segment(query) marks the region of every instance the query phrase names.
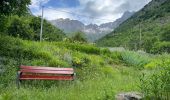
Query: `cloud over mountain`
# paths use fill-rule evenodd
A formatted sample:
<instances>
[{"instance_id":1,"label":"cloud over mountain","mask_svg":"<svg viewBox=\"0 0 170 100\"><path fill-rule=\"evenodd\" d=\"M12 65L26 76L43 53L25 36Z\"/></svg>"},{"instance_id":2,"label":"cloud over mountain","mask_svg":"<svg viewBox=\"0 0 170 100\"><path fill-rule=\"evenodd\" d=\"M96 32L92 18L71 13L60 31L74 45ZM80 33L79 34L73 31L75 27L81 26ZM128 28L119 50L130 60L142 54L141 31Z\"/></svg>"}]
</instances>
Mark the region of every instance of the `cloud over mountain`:
<instances>
[{"instance_id":1,"label":"cloud over mountain","mask_svg":"<svg viewBox=\"0 0 170 100\"><path fill-rule=\"evenodd\" d=\"M113 21L122 16L122 14L126 11L137 11L140 9L149 2L152 0L32 0L32 5L31 3L30 8L33 14L36 15L41 15L41 5L43 5L46 7L51 8L53 9L44 9L44 15L46 19L51 20L57 19L60 18L68 18L82 21L83 23L88 24L92 23L99 24ZM75 14L71 14L73 13L77 13ZM70 12L72 13L68 13L69 12ZM82 15L84 16L81 16Z\"/></svg>"}]
</instances>

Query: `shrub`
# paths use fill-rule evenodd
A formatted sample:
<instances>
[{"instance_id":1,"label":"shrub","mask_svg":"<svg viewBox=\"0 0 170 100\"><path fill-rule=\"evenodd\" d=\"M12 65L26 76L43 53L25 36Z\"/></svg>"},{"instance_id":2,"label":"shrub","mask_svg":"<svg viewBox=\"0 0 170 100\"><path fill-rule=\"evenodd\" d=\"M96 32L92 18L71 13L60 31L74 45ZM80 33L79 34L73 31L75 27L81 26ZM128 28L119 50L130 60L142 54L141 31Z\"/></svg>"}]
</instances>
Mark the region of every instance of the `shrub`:
<instances>
[{"instance_id":1,"label":"shrub","mask_svg":"<svg viewBox=\"0 0 170 100\"><path fill-rule=\"evenodd\" d=\"M151 52L154 53L164 53L165 52L170 53L170 42L156 42L153 47Z\"/></svg>"},{"instance_id":2,"label":"shrub","mask_svg":"<svg viewBox=\"0 0 170 100\"><path fill-rule=\"evenodd\" d=\"M78 57L73 57L72 65L75 67L84 67L88 65L90 61L87 57L80 57L82 58Z\"/></svg>"},{"instance_id":3,"label":"shrub","mask_svg":"<svg viewBox=\"0 0 170 100\"><path fill-rule=\"evenodd\" d=\"M44 20L43 29L43 39L47 41L60 41L65 37L66 37L64 32L58 28L54 26L46 20ZM41 24L40 21L41 23L41 18L39 17L31 17L30 20L30 22L28 23L30 26L34 31L34 40L39 40L39 36Z\"/></svg>"},{"instance_id":4,"label":"shrub","mask_svg":"<svg viewBox=\"0 0 170 100\"><path fill-rule=\"evenodd\" d=\"M145 54L142 54L130 51L124 51L126 52L122 52L122 54L121 54L123 62L124 62L130 65L134 66L138 66L139 68L143 68L144 66L145 65L150 62L150 61L149 57Z\"/></svg>"},{"instance_id":5,"label":"shrub","mask_svg":"<svg viewBox=\"0 0 170 100\"><path fill-rule=\"evenodd\" d=\"M107 48L102 48L104 49L100 49L101 54L108 55L112 54L111 53L111 51Z\"/></svg>"},{"instance_id":6,"label":"shrub","mask_svg":"<svg viewBox=\"0 0 170 100\"><path fill-rule=\"evenodd\" d=\"M170 75L170 60L162 60L160 64L156 66L156 67L153 71L152 73L143 73L142 77L141 78L141 87L140 87L142 92L145 94L146 99L163 100L168 100L170 97L169 98L170 92L170 77L169 79Z\"/></svg>"},{"instance_id":7,"label":"shrub","mask_svg":"<svg viewBox=\"0 0 170 100\"><path fill-rule=\"evenodd\" d=\"M121 52L115 51L116 52L112 52L110 55L110 56L114 61L114 62L118 63L123 60L122 57Z\"/></svg>"},{"instance_id":8,"label":"shrub","mask_svg":"<svg viewBox=\"0 0 170 100\"><path fill-rule=\"evenodd\" d=\"M25 39L32 40L34 36L33 29L29 26L28 21L28 19L24 19L24 20L18 17L14 17L10 25L9 26L7 31L8 35L16 37L21 37L19 38Z\"/></svg>"},{"instance_id":9,"label":"shrub","mask_svg":"<svg viewBox=\"0 0 170 100\"><path fill-rule=\"evenodd\" d=\"M19 50L20 52L23 48L22 49L23 45L23 44L20 39L15 38L11 38L7 36L1 35L0 36L0 55L3 56L7 56L14 57L18 58L19 56Z\"/></svg>"},{"instance_id":10,"label":"shrub","mask_svg":"<svg viewBox=\"0 0 170 100\"><path fill-rule=\"evenodd\" d=\"M64 42L66 43L62 42L56 42L58 43L54 43L58 46L68 48L68 49L77 51L84 52L90 54L100 54L101 51L100 48L96 47L93 45L88 44L84 43L83 44L77 43L72 43Z\"/></svg>"},{"instance_id":11,"label":"shrub","mask_svg":"<svg viewBox=\"0 0 170 100\"><path fill-rule=\"evenodd\" d=\"M48 66L53 67L70 67L68 63L62 61L57 59L52 59L48 61Z\"/></svg>"},{"instance_id":12,"label":"shrub","mask_svg":"<svg viewBox=\"0 0 170 100\"><path fill-rule=\"evenodd\" d=\"M87 40L85 35L86 34L80 31L76 32L75 32L73 36L71 38L72 41L85 42L87 42Z\"/></svg>"},{"instance_id":13,"label":"shrub","mask_svg":"<svg viewBox=\"0 0 170 100\"><path fill-rule=\"evenodd\" d=\"M170 25L168 25L162 28L161 41L170 41L170 28L169 30Z\"/></svg>"}]
</instances>

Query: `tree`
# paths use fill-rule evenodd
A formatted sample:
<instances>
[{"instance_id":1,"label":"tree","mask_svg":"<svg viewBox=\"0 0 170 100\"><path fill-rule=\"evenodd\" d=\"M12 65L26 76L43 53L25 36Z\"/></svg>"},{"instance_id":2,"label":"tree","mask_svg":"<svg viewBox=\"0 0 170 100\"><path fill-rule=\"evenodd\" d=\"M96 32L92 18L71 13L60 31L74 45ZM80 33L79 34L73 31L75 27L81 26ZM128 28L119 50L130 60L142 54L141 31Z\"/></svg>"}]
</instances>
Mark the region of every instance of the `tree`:
<instances>
[{"instance_id":1,"label":"tree","mask_svg":"<svg viewBox=\"0 0 170 100\"><path fill-rule=\"evenodd\" d=\"M0 15L8 15L6 16L12 15L12 14L21 16L22 15L28 13L28 5L32 4L31 3L31 0L0 0Z\"/></svg>"},{"instance_id":2,"label":"tree","mask_svg":"<svg viewBox=\"0 0 170 100\"><path fill-rule=\"evenodd\" d=\"M5 32L7 28L8 24L8 17L6 16L1 16L0 14L0 32Z\"/></svg>"},{"instance_id":3,"label":"tree","mask_svg":"<svg viewBox=\"0 0 170 100\"><path fill-rule=\"evenodd\" d=\"M23 19L25 18L21 18L20 16L20 18L16 16L13 16L12 19L11 23L7 29L7 31L8 35L16 37L19 37L23 39L32 40L34 36L34 31L33 30L29 25L29 19L25 20Z\"/></svg>"},{"instance_id":4,"label":"tree","mask_svg":"<svg viewBox=\"0 0 170 100\"><path fill-rule=\"evenodd\" d=\"M72 35L71 40L76 41L83 42L87 42L87 40L85 36L85 33L84 33L80 31L76 32L75 32L73 36Z\"/></svg>"},{"instance_id":5,"label":"tree","mask_svg":"<svg viewBox=\"0 0 170 100\"><path fill-rule=\"evenodd\" d=\"M28 5L31 4L31 0L0 0L0 25L1 29L0 27L0 32L5 32L7 28L7 24L9 20L9 16L14 15L19 15L19 16L23 15L28 14Z\"/></svg>"},{"instance_id":6,"label":"tree","mask_svg":"<svg viewBox=\"0 0 170 100\"><path fill-rule=\"evenodd\" d=\"M170 25L169 25L164 28L163 29L163 33L161 35L161 40L164 41L170 41L170 28L169 30Z\"/></svg>"},{"instance_id":7,"label":"tree","mask_svg":"<svg viewBox=\"0 0 170 100\"><path fill-rule=\"evenodd\" d=\"M43 27L43 39L49 41L60 41L65 37L66 37L64 32L58 28L54 26L46 20L44 20ZM41 18L39 17L33 17L32 16L31 21L29 24L30 26L34 31L35 36L34 34L34 40L39 40L40 28L40 24L41 26L40 21L41 23Z\"/></svg>"}]
</instances>

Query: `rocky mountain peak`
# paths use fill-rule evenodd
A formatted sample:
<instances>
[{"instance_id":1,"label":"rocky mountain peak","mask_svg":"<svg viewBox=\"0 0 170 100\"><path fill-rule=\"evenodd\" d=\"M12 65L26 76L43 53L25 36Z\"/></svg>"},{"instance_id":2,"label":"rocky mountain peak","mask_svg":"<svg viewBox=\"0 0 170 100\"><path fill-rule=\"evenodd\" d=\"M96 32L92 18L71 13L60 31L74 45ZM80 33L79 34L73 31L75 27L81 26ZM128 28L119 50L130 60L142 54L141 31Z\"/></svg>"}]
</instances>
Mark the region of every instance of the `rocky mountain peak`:
<instances>
[{"instance_id":1,"label":"rocky mountain peak","mask_svg":"<svg viewBox=\"0 0 170 100\"><path fill-rule=\"evenodd\" d=\"M127 19L132 16L134 12L132 12L126 11L122 16L122 17L118 19L114 22L110 22L101 24L102 25L92 24L86 25L81 22L77 20L72 20L68 18L64 19L62 18L54 20L51 20L50 22L57 27L64 30L65 32L69 34L73 32L79 31L83 31L87 36L88 37L90 37L90 41L94 41L104 36L112 31L117 27L123 22Z\"/></svg>"}]
</instances>

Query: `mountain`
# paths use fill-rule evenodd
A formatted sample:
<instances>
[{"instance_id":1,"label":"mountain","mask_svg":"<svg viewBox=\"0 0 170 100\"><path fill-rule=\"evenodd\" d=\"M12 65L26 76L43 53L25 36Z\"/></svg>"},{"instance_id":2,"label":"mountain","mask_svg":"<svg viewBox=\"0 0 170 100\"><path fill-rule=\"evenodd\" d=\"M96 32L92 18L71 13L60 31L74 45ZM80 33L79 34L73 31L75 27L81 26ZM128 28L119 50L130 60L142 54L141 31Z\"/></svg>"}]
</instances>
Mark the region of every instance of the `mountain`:
<instances>
[{"instance_id":1,"label":"mountain","mask_svg":"<svg viewBox=\"0 0 170 100\"><path fill-rule=\"evenodd\" d=\"M157 50L155 49L160 49L163 47L162 51L163 50L170 50L170 45L166 42L170 41L170 28L169 30L170 24L170 0L153 0L143 8L121 24L113 31L102 38L96 41L96 44L99 46L103 46L118 47L120 46L131 49L142 49L148 52L151 52Z\"/></svg>"},{"instance_id":2,"label":"mountain","mask_svg":"<svg viewBox=\"0 0 170 100\"><path fill-rule=\"evenodd\" d=\"M51 20L50 22L57 27L65 31L69 37L72 34L69 34L77 31L81 31L84 32L87 36L88 40L93 42L94 41L104 36L112 31L117 27L123 22L134 14L134 12L130 12L128 11L124 13L121 18L120 18L113 22L106 23L99 25L93 24L85 25L81 22L77 20L71 20L67 18L67 19L60 18L60 19L55 20Z\"/></svg>"},{"instance_id":3,"label":"mountain","mask_svg":"<svg viewBox=\"0 0 170 100\"><path fill-rule=\"evenodd\" d=\"M124 13L120 19L119 17L116 21L102 24L100 26L101 28L106 27L114 29L118 27L119 25L132 16L135 12L131 12L128 11L124 12Z\"/></svg>"},{"instance_id":4,"label":"mountain","mask_svg":"<svg viewBox=\"0 0 170 100\"><path fill-rule=\"evenodd\" d=\"M61 29L62 29L66 32L68 33L71 32L79 31L83 30L84 26L85 25L81 22L77 20L70 20L69 18L65 19L61 18L56 20L51 20L50 22L54 25Z\"/></svg>"}]
</instances>

